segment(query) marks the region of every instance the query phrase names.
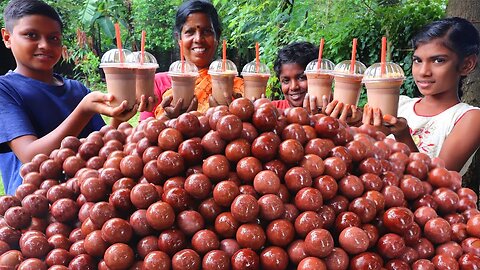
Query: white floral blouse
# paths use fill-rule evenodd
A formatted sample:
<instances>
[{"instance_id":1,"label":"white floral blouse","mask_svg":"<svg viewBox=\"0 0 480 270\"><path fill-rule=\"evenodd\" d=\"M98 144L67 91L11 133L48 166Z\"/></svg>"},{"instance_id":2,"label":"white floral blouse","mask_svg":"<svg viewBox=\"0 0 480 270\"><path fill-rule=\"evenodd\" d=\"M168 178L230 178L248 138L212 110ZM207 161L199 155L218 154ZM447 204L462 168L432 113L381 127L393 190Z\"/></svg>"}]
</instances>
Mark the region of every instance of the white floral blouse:
<instances>
[{"instance_id":1,"label":"white floral blouse","mask_svg":"<svg viewBox=\"0 0 480 270\"><path fill-rule=\"evenodd\" d=\"M415 104L421 100L421 98L412 98L405 96L400 96L398 112L398 116L407 119L410 129L410 133L419 151L427 154L431 157L437 157L440 153L443 143L454 127L455 125L466 112L473 109L480 109L465 103L459 103L436 115L432 116L423 116L416 113L414 109ZM460 172L461 176L465 173L471 163L474 153L466 162Z\"/></svg>"}]
</instances>

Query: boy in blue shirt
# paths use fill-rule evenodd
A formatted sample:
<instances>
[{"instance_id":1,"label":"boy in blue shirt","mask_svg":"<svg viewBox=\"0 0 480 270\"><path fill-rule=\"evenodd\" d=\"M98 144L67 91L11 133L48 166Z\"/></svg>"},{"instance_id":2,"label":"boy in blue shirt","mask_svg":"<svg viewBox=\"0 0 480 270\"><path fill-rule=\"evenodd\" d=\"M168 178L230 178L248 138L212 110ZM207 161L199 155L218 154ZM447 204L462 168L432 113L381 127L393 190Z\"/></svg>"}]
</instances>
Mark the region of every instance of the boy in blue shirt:
<instances>
[{"instance_id":1,"label":"boy in blue shirt","mask_svg":"<svg viewBox=\"0 0 480 270\"><path fill-rule=\"evenodd\" d=\"M14 194L16 189L22 182L19 172L22 163L28 162L36 155L41 153L49 155L52 150L59 148L62 139L68 136L74 136L85 137L93 131L98 130L105 124L99 114L113 117L111 125L115 126L135 115L138 104L130 111L126 111L127 105L126 101L117 107L108 106L113 96L99 92L91 92L83 85L77 81L64 78L54 73L53 68L60 59L62 51L62 22L57 12L50 5L38 0L11 0L4 10L5 28L1 29L3 40L7 48L11 49L17 65L16 69L0 77L0 168L5 189L7 194Z\"/></svg>"}]
</instances>

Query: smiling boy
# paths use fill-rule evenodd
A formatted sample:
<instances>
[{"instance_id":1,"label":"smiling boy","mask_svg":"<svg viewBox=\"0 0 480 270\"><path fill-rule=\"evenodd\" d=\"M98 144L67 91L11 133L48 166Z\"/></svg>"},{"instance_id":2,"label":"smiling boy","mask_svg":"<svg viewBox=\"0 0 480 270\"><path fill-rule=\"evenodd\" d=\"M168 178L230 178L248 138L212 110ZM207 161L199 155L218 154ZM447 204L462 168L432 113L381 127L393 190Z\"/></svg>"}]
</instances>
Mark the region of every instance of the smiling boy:
<instances>
[{"instance_id":1,"label":"smiling boy","mask_svg":"<svg viewBox=\"0 0 480 270\"><path fill-rule=\"evenodd\" d=\"M36 155L42 153L47 155L55 149L60 147L61 140L67 136L76 136L85 137L93 131L98 130L105 124L99 114L103 114L113 117L112 125L117 125L122 121L129 119L135 114L137 105L134 110L126 112L126 100L119 107L111 107L107 104L113 96L98 92L91 92L78 81L66 79L53 72L54 65L60 60L62 49L62 22L57 12L50 6L42 1L34 0L13 0L8 3L4 11L5 28L0 29L5 46L12 50L16 63L16 69L0 77L0 123L0 169L6 193L13 194L22 181L19 171L22 164L28 162Z\"/></svg>"},{"instance_id":2,"label":"smiling boy","mask_svg":"<svg viewBox=\"0 0 480 270\"><path fill-rule=\"evenodd\" d=\"M278 51L277 59L274 64L274 69L281 85L281 89L284 95L285 100L271 101L277 108L284 109L291 107L302 107L303 105L304 99L308 89L307 78L304 71L309 62L317 58L318 54L318 48L310 42L294 42L284 47Z\"/></svg>"}]
</instances>

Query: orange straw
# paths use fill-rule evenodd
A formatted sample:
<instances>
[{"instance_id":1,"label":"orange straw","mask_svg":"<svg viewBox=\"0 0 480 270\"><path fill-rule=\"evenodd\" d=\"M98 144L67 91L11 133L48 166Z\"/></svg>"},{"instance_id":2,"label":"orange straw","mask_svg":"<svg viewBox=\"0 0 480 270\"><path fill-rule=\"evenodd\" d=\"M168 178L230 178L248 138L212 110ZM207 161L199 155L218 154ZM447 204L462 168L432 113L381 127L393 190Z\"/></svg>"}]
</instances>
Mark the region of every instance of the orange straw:
<instances>
[{"instance_id":1,"label":"orange straw","mask_svg":"<svg viewBox=\"0 0 480 270\"><path fill-rule=\"evenodd\" d=\"M141 55L140 64L142 65L144 64L145 48L146 31L144 30L142 30L141 39Z\"/></svg>"},{"instance_id":2,"label":"orange straw","mask_svg":"<svg viewBox=\"0 0 480 270\"><path fill-rule=\"evenodd\" d=\"M383 76L385 74L386 70L386 54L387 40L385 36L383 37L382 38L381 56L381 75Z\"/></svg>"},{"instance_id":3,"label":"orange straw","mask_svg":"<svg viewBox=\"0 0 480 270\"><path fill-rule=\"evenodd\" d=\"M222 71L224 72L226 69L226 41L224 38L223 42L222 47L223 45L222 52Z\"/></svg>"},{"instance_id":4,"label":"orange straw","mask_svg":"<svg viewBox=\"0 0 480 270\"><path fill-rule=\"evenodd\" d=\"M322 57L324 44L324 38L321 38L319 50L319 53L317 67L317 71L320 70L321 65L322 61Z\"/></svg>"},{"instance_id":5,"label":"orange straw","mask_svg":"<svg viewBox=\"0 0 480 270\"><path fill-rule=\"evenodd\" d=\"M257 41L255 45L256 53L256 71L258 74L260 67L259 52L259 44Z\"/></svg>"},{"instance_id":6,"label":"orange straw","mask_svg":"<svg viewBox=\"0 0 480 270\"><path fill-rule=\"evenodd\" d=\"M124 63L124 58L122 48L121 38L120 31L120 27L118 23L116 23L115 26L115 30L117 43L117 47L119 51L120 55L120 63Z\"/></svg>"},{"instance_id":7,"label":"orange straw","mask_svg":"<svg viewBox=\"0 0 480 270\"><path fill-rule=\"evenodd\" d=\"M181 72L183 73L185 72L184 55L183 40L180 39L180 50L181 66Z\"/></svg>"},{"instance_id":8,"label":"orange straw","mask_svg":"<svg viewBox=\"0 0 480 270\"><path fill-rule=\"evenodd\" d=\"M351 60L350 73L352 74L354 73L354 69L356 58L356 50L357 42L357 38L355 38L353 39L352 50Z\"/></svg>"}]
</instances>

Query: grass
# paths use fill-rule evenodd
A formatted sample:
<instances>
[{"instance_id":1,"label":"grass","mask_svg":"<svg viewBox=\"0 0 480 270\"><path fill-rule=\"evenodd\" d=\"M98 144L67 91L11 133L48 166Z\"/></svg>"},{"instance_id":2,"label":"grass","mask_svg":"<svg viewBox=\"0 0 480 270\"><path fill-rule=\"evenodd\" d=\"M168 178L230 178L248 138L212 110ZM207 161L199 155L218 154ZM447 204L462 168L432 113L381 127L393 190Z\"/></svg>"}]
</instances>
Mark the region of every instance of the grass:
<instances>
[{"instance_id":1,"label":"grass","mask_svg":"<svg viewBox=\"0 0 480 270\"><path fill-rule=\"evenodd\" d=\"M132 117L128 122L134 127L137 126L137 125L139 121L140 114L138 111L137 114ZM110 117L102 115L102 117L105 122L105 123L109 124L111 119Z\"/></svg>"},{"instance_id":2,"label":"grass","mask_svg":"<svg viewBox=\"0 0 480 270\"><path fill-rule=\"evenodd\" d=\"M0 196L6 195L5 194L3 183L2 176L0 172Z\"/></svg>"}]
</instances>

